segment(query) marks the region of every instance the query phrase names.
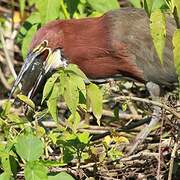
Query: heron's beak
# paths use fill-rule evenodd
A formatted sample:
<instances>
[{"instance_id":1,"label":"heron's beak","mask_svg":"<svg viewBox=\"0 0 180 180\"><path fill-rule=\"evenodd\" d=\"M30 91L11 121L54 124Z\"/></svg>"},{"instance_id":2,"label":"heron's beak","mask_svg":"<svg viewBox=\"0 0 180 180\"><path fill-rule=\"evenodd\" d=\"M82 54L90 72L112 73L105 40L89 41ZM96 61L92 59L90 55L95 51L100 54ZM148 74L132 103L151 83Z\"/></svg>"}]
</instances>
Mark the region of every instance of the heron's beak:
<instances>
[{"instance_id":1,"label":"heron's beak","mask_svg":"<svg viewBox=\"0 0 180 180\"><path fill-rule=\"evenodd\" d=\"M53 51L48 47L48 45L47 41L43 41L42 43L30 52L29 52L21 69L16 80L15 81L10 94L10 98L11 98L18 85L21 84L21 90L24 95L28 95L29 99L30 98L35 95L36 91L38 88L42 83L46 74L52 70L56 69L60 67L66 67L67 63L66 59L64 58L63 58L62 54L61 49L57 49Z\"/></svg>"}]
</instances>

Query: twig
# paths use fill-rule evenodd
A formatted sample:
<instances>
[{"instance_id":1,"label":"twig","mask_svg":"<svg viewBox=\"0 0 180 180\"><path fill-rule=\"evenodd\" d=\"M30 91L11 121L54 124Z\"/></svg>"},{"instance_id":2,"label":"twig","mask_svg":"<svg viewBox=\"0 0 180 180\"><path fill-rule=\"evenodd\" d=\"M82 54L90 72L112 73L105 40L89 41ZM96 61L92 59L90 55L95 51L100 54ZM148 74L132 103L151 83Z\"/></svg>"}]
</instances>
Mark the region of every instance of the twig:
<instances>
[{"instance_id":1,"label":"twig","mask_svg":"<svg viewBox=\"0 0 180 180\"><path fill-rule=\"evenodd\" d=\"M175 116L180 120L180 113L177 112L172 108L166 105L156 101L154 101L147 99L137 97L129 96L117 96L119 97L115 97L108 100L103 101L104 103L108 102L112 100L114 101L129 100L143 102L149 104L150 104L161 107L162 108L163 108L171 113Z\"/></svg>"},{"instance_id":2,"label":"twig","mask_svg":"<svg viewBox=\"0 0 180 180\"><path fill-rule=\"evenodd\" d=\"M1 66L0 69L0 79L2 83L7 90L10 90L11 88L11 87L8 83L5 77L4 76L3 72L2 71Z\"/></svg>"},{"instance_id":3,"label":"twig","mask_svg":"<svg viewBox=\"0 0 180 180\"><path fill-rule=\"evenodd\" d=\"M119 113L119 119L126 119L124 120L134 119L132 120L136 119L139 120L137 119L142 119L142 116L137 114L131 114ZM102 115L110 117L114 117L114 113L111 111L107 110L103 110ZM62 102L58 104L58 107L61 109L67 109L67 105L63 102ZM91 113L93 111L91 110L87 112Z\"/></svg>"},{"instance_id":4,"label":"twig","mask_svg":"<svg viewBox=\"0 0 180 180\"><path fill-rule=\"evenodd\" d=\"M17 77L17 75L14 69L14 67L8 52L7 49L5 42L4 36L1 27L0 30L0 37L2 44L2 45L5 55L7 62L8 68L9 66L10 71L12 74L15 80ZM21 88L21 84L19 87Z\"/></svg>"},{"instance_id":5,"label":"twig","mask_svg":"<svg viewBox=\"0 0 180 180\"><path fill-rule=\"evenodd\" d=\"M177 138L175 143L171 154L170 165L169 169L168 180L172 180L172 176L174 164L174 160L176 153L177 150L179 146L179 143L178 142L180 138L180 130L179 130Z\"/></svg>"},{"instance_id":6,"label":"twig","mask_svg":"<svg viewBox=\"0 0 180 180\"><path fill-rule=\"evenodd\" d=\"M119 115L119 119L123 119L127 120L132 119L140 119L143 117L141 115L135 114L131 114L119 113L118 117ZM102 114L105 116L114 117L114 115L112 111L105 110L104 109Z\"/></svg>"},{"instance_id":7,"label":"twig","mask_svg":"<svg viewBox=\"0 0 180 180\"><path fill-rule=\"evenodd\" d=\"M162 136L163 130L164 120L165 116L164 118L164 112L163 114L162 121L161 121L160 136L159 148L158 157L158 164L157 175L157 179L160 180L161 165L161 156L162 142Z\"/></svg>"}]
</instances>

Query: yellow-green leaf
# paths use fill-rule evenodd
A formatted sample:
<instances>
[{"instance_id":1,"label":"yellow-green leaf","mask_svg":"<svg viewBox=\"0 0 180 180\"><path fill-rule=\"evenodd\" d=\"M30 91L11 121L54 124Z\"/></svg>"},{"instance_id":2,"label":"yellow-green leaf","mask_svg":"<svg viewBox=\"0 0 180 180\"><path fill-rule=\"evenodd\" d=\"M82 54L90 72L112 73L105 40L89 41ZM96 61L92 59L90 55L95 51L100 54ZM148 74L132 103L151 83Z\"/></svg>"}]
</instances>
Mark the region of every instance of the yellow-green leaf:
<instances>
[{"instance_id":1,"label":"yellow-green leaf","mask_svg":"<svg viewBox=\"0 0 180 180\"><path fill-rule=\"evenodd\" d=\"M117 9L120 8L119 4L117 0L87 0L88 4L90 4L91 7L95 10L99 12L104 13L108 11L113 9Z\"/></svg>"},{"instance_id":2,"label":"yellow-green leaf","mask_svg":"<svg viewBox=\"0 0 180 180\"><path fill-rule=\"evenodd\" d=\"M53 89L49 98L47 102L48 108L49 111L53 119L53 120L58 121L57 112L57 102L59 95L59 84L57 83L55 83L53 87Z\"/></svg>"},{"instance_id":3,"label":"yellow-green leaf","mask_svg":"<svg viewBox=\"0 0 180 180\"><path fill-rule=\"evenodd\" d=\"M19 94L18 96L17 94L17 98L29 106L33 109L35 109L35 105L33 101L26 96L24 95Z\"/></svg>"},{"instance_id":4,"label":"yellow-green leaf","mask_svg":"<svg viewBox=\"0 0 180 180\"><path fill-rule=\"evenodd\" d=\"M51 20L53 20L57 18L58 18L60 10L60 1L58 0L39 0L36 2L36 6L39 12L40 12L41 20L42 24L44 24Z\"/></svg>"},{"instance_id":5,"label":"yellow-green leaf","mask_svg":"<svg viewBox=\"0 0 180 180\"><path fill-rule=\"evenodd\" d=\"M96 118L99 125L100 125L100 121L99 121L102 115L102 103L103 105L102 101L103 99L102 94L98 86L92 83L88 85L87 88L87 95L90 101L90 104L92 108L93 113Z\"/></svg>"},{"instance_id":6,"label":"yellow-green leaf","mask_svg":"<svg viewBox=\"0 0 180 180\"><path fill-rule=\"evenodd\" d=\"M77 65L73 64L69 64L67 68L66 67L66 71L70 73L74 73L79 76L83 78L84 80L88 79L86 76Z\"/></svg>"},{"instance_id":7,"label":"yellow-green leaf","mask_svg":"<svg viewBox=\"0 0 180 180\"><path fill-rule=\"evenodd\" d=\"M180 19L180 0L172 0L174 1L174 5L175 5L177 9L177 13Z\"/></svg>"},{"instance_id":8,"label":"yellow-green leaf","mask_svg":"<svg viewBox=\"0 0 180 180\"><path fill-rule=\"evenodd\" d=\"M174 62L177 74L178 74L178 79L180 83L180 29L177 29L174 34L173 37L173 44L174 48L173 52L174 56Z\"/></svg>"},{"instance_id":9,"label":"yellow-green leaf","mask_svg":"<svg viewBox=\"0 0 180 180\"><path fill-rule=\"evenodd\" d=\"M46 83L44 87L43 94L42 102L45 100L52 90L54 85L56 81L59 76L59 75L60 74L56 73L52 75L53 76L49 78Z\"/></svg>"},{"instance_id":10,"label":"yellow-green leaf","mask_svg":"<svg viewBox=\"0 0 180 180\"><path fill-rule=\"evenodd\" d=\"M81 120L79 113L76 111L75 115L73 117L72 113L68 119L68 124L70 128L71 128L74 133L76 133L78 126L80 122L80 118Z\"/></svg>"},{"instance_id":11,"label":"yellow-green leaf","mask_svg":"<svg viewBox=\"0 0 180 180\"><path fill-rule=\"evenodd\" d=\"M79 76L75 75L71 75L71 79L75 82L76 82L76 84L78 88L82 93L86 99L86 88L83 78Z\"/></svg>"},{"instance_id":12,"label":"yellow-green leaf","mask_svg":"<svg viewBox=\"0 0 180 180\"><path fill-rule=\"evenodd\" d=\"M64 98L67 105L74 117L74 115L75 115L79 100L79 93L78 88L76 82L70 77L72 76L68 76L64 79L67 79L65 80L66 84L65 82Z\"/></svg>"},{"instance_id":13,"label":"yellow-green leaf","mask_svg":"<svg viewBox=\"0 0 180 180\"><path fill-rule=\"evenodd\" d=\"M150 26L151 32L151 37L152 35L154 45L157 53L160 59L160 62L163 63L163 52L165 44L166 36L166 20L164 15L161 11L161 10L157 9L159 10L156 10L152 13L150 18L151 22Z\"/></svg>"},{"instance_id":14,"label":"yellow-green leaf","mask_svg":"<svg viewBox=\"0 0 180 180\"><path fill-rule=\"evenodd\" d=\"M26 35L23 39L22 46L22 50L21 48L23 58L25 58L28 52L30 43L32 40L33 36L37 30L38 26L36 23L35 25L34 25L30 28L26 34Z\"/></svg>"},{"instance_id":15,"label":"yellow-green leaf","mask_svg":"<svg viewBox=\"0 0 180 180\"><path fill-rule=\"evenodd\" d=\"M19 0L19 4L20 8L21 17L23 17L25 6L25 0Z\"/></svg>"}]
</instances>

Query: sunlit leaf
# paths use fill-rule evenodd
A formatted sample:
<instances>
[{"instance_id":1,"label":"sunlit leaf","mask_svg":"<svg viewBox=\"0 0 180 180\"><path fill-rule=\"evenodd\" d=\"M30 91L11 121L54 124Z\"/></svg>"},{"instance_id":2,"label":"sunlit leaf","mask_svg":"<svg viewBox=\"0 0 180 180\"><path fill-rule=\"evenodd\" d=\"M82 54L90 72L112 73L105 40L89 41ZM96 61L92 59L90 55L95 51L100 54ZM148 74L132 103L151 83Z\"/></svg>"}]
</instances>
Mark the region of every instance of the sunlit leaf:
<instances>
[{"instance_id":1,"label":"sunlit leaf","mask_svg":"<svg viewBox=\"0 0 180 180\"><path fill-rule=\"evenodd\" d=\"M68 119L68 124L71 129L72 129L74 133L76 133L80 120L80 116L78 112L76 110L75 115L72 115L72 113Z\"/></svg>"},{"instance_id":2,"label":"sunlit leaf","mask_svg":"<svg viewBox=\"0 0 180 180\"><path fill-rule=\"evenodd\" d=\"M66 4L65 4L64 0L60 0L60 5L61 9L60 14L61 16L60 17L63 15L64 18L62 19L69 19L70 18L70 14L68 13Z\"/></svg>"},{"instance_id":3,"label":"sunlit leaf","mask_svg":"<svg viewBox=\"0 0 180 180\"><path fill-rule=\"evenodd\" d=\"M34 4L36 4L34 3L38 0L28 0L29 5L32 6Z\"/></svg>"},{"instance_id":4,"label":"sunlit leaf","mask_svg":"<svg viewBox=\"0 0 180 180\"><path fill-rule=\"evenodd\" d=\"M32 26L27 33L23 40L22 45L22 50L21 48L23 58L25 58L27 54L29 49L30 43L32 40L33 36L37 30L38 25L36 24Z\"/></svg>"},{"instance_id":5,"label":"sunlit leaf","mask_svg":"<svg viewBox=\"0 0 180 180\"><path fill-rule=\"evenodd\" d=\"M9 101L5 101L2 106L3 111L1 115L4 116L8 115L10 112L11 106L11 102Z\"/></svg>"},{"instance_id":6,"label":"sunlit leaf","mask_svg":"<svg viewBox=\"0 0 180 180\"><path fill-rule=\"evenodd\" d=\"M56 73L52 75L47 81L44 87L43 91L43 95L42 102L45 100L52 90L55 83L59 76L59 75L60 74Z\"/></svg>"},{"instance_id":7,"label":"sunlit leaf","mask_svg":"<svg viewBox=\"0 0 180 180\"><path fill-rule=\"evenodd\" d=\"M81 143L88 144L89 140L90 140L89 133L88 132L84 132L79 134L78 133L78 138Z\"/></svg>"},{"instance_id":8,"label":"sunlit leaf","mask_svg":"<svg viewBox=\"0 0 180 180\"><path fill-rule=\"evenodd\" d=\"M141 8L141 1L139 0L129 0L134 7L137 8Z\"/></svg>"},{"instance_id":9,"label":"sunlit leaf","mask_svg":"<svg viewBox=\"0 0 180 180\"><path fill-rule=\"evenodd\" d=\"M59 94L62 95L64 94L65 82L66 84L65 79L65 75L64 71L60 71L59 74L60 83L59 84Z\"/></svg>"},{"instance_id":10,"label":"sunlit leaf","mask_svg":"<svg viewBox=\"0 0 180 180\"><path fill-rule=\"evenodd\" d=\"M107 146L108 148L112 141L111 135L110 137L109 135L105 137L103 141L103 144L104 142Z\"/></svg>"},{"instance_id":11,"label":"sunlit leaf","mask_svg":"<svg viewBox=\"0 0 180 180\"><path fill-rule=\"evenodd\" d=\"M25 6L25 0L19 0L20 9L21 17L23 17Z\"/></svg>"},{"instance_id":12,"label":"sunlit leaf","mask_svg":"<svg viewBox=\"0 0 180 180\"><path fill-rule=\"evenodd\" d=\"M129 141L126 137L120 136L114 136L113 139L116 143L129 143Z\"/></svg>"},{"instance_id":13,"label":"sunlit leaf","mask_svg":"<svg viewBox=\"0 0 180 180\"><path fill-rule=\"evenodd\" d=\"M151 10L153 5L153 1L155 0L144 0L144 8L150 17L151 14Z\"/></svg>"},{"instance_id":14,"label":"sunlit leaf","mask_svg":"<svg viewBox=\"0 0 180 180\"><path fill-rule=\"evenodd\" d=\"M163 52L165 44L166 36L166 20L164 15L161 11L161 10L157 9L159 10L157 10L152 13L150 18L151 22L150 27L151 31L151 35L153 39L154 45L157 53L160 59L160 62L163 63Z\"/></svg>"},{"instance_id":15,"label":"sunlit leaf","mask_svg":"<svg viewBox=\"0 0 180 180\"><path fill-rule=\"evenodd\" d=\"M62 172L54 176L48 176L48 180L74 180L74 178L72 176L65 172Z\"/></svg>"},{"instance_id":16,"label":"sunlit leaf","mask_svg":"<svg viewBox=\"0 0 180 180\"><path fill-rule=\"evenodd\" d=\"M19 44L22 44L23 39L26 35L29 30L30 30L33 25L39 25L40 23L40 14L37 12L33 12L26 20L21 27L18 33L16 38L16 42Z\"/></svg>"},{"instance_id":17,"label":"sunlit leaf","mask_svg":"<svg viewBox=\"0 0 180 180\"><path fill-rule=\"evenodd\" d=\"M53 119L53 120L58 121L57 112L57 101L59 97L59 83L55 83L57 84L54 84L53 89L49 98L47 102L48 108L49 111Z\"/></svg>"},{"instance_id":18,"label":"sunlit leaf","mask_svg":"<svg viewBox=\"0 0 180 180\"><path fill-rule=\"evenodd\" d=\"M7 173L5 172L0 175L0 180L10 180L11 178L9 177L11 177L10 173Z\"/></svg>"},{"instance_id":19,"label":"sunlit leaf","mask_svg":"<svg viewBox=\"0 0 180 180\"><path fill-rule=\"evenodd\" d=\"M102 115L102 100L103 100L101 91L100 90L97 85L91 83L91 85L90 83L87 87L87 95L90 100L90 102L94 116L95 116L99 125L100 125L100 121L99 121Z\"/></svg>"},{"instance_id":20,"label":"sunlit leaf","mask_svg":"<svg viewBox=\"0 0 180 180\"><path fill-rule=\"evenodd\" d=\"M127 109L127 103L123 103L122 106L122 110L124 113Z\"/></svg>"},{"instance_id":21,"label":"sunlit leaf","mask_svg":"<svg viewBox=\"0 0 180 180\"><path fill-rule=\"evenodd\" d=\"M178 74L178 79L180 83L180 42L179 44L180 40L180 29L177 29L174 34L173 37L173 44L174 48L173 52L174 56L174 62L177 74ZM180 97L180 94L179 95Z\"/></svg>"},{"instance_id":22,"label":"sunlit leaf","mask_svg":"<svg viewBox=\"0 0 180 180\"><path fill-rule=\"evenodd\" d=\"M21 94L17 95L17 98L29 106L33 109L35 109L35 105L33 101L26 96Z\"/></svg>"},{"instance_id":23,"label":"sunlit leaf","mask_svg":"<svg viewBox=\"0 0 180 180\"><path fill-rule=\"evenodd\" d=\"M41 23L44 24L51 20L53 20L59 17L60 5L60 1L58 0L59 1L55 0L38 0L36 4L36 6L40 13L41 19Z\"/></svg>"},{"instance_id":24,"label":"sunlit leaf","mask_svg":"<svg viewBox=\"0 0 180 180\"><path fill-rule=\"evenodd\" d=\"M82 93L85 98L86 98L86 87L83 79L79 76L75 75L71 75L71 77L72 81L76 82L76 84L78 88Z\"/></svg>"},{"instance_id":25,"label":"sunlit leaf","mask_svg":"<svg viewBox=\"0 0 180 180\"><path fill-rule=\"evenodd\" d=\"M153 3L151 11L152 12L158 9L162 9L167 8L165 1L166 0L154 0Z\"/></svg>"},{"instance_id":26,"label":"sunlit leaf","mask_svg":"<svg viewBox=\"0 0 180 180\"><path fill-rule=\"evenodd\" d=\"M108 155L112 160L116 160L116 159L121 157L124 156L123 152L118 149L119 148L113 147L108 151Z\"/></svg>"},{"instance_id":27,"label":"sunlit leaf","mask_svg":"<svg viewBox=\"0 0 180 180\"><path fill-rule=\"evenodd\" d=\"M64 96L65 101L72 114L75 115L77 107L79 100L79 93L77 85L72 78L67 76L65 85Z\"/></svg>"},{"instance_id":28,"label":"sunlit leaf","mask_svg":"<svg viewBox=\"0 0 180 180\"><path fill-rule=\"evenodd\" d=\"M174 1L174 5L175 5L177 9L177 13L180 19L180 0L172 0Z\"/></svg>"},{"instance_id":29,"label":"sunlit leaf","mask_svg":"<svg viewBox=\"0 0 180 180\"><path fill-rule=\"evenodd\" d=\"M104 13L110 10L114 9L118 9L120 7L118 1L116 0L87 0L87 1L91 6L93 9L99 12Z\"/></svg>"},{"instance_id":30,"label":"sunlit leaf","mask_svg":"<svg viewBox=\"0 0 180 180\"><path fill-rule=\"evenodd\" d=\"M48 171L47 168L38 162L28 162L25 167L24 171L25 179L28 180L48 180L48 176L47 175Z\"/></svg>"},{"instance_id":31,"label":"sunlit leaf","mask_svg":"<svg viewBox=\"0 0 180 180\"><path fill-rule=\"evenodd\" d=\"M16 151L20 157L28 161L33 161L38 159L43 153L43 145L42 141L35 136L31 135L22 135L18 137L17 142L15 145Z\"/></svg>"},{"instance_id":32,"label":"sunlit leaf","mask_svg":"<svg viewBox=\"0 0 180 180\"><path fill-rule=\"evenodd\" d=\"M66 67L66 71L74 72L75 74L81 77L85 80L88 79L84 73L82 70L81 72L81 70L77 65L73 64L69 64L67 68Z\"/></svg>"}]
</instances>

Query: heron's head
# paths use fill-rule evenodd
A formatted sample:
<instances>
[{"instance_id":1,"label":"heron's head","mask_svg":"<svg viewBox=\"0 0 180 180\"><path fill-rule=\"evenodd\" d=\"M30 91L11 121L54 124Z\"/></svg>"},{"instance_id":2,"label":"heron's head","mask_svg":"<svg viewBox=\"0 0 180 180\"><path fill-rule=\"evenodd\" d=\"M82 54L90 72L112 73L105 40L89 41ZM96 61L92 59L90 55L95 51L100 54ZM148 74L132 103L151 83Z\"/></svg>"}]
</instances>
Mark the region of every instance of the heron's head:
<instances>
[{"instance_id":1,"label":"heron's head","mask_svg":"<svg viewBox=\"0 0 180 180\"><path fill-rule=\"evenodd\" d=\"M44 83L44 79L55 70L61 67L66 67L67 65L67 61L64 56L63 53L63 34L59 27L58 21L52 21L38 30L34 36L32 41L30 45L29 51L26 58L24 63L19 73L17 78L14 83L10 96L12 96L15 90L20 83L21 85L21 91L30 98L32 98L36 92L39 87Z\"/></svg>"}]
</instances>

